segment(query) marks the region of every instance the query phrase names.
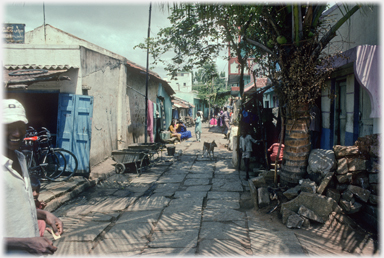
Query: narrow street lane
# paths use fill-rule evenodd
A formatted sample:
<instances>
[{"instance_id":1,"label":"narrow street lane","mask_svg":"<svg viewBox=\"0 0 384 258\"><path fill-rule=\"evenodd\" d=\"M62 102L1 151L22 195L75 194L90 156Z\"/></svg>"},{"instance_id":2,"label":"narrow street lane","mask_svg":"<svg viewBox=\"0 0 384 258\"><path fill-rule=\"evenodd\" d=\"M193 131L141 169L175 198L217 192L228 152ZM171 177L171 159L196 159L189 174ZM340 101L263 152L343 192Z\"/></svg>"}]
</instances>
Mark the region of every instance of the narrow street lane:
<instances>
[{"instance_id":1,"label":"narrow street lane","mask_svg":"<svg viewBox=\"0 0 384 258\"><path fill-rule=\"evenodd\" d=\"M194 137L176 146L176 153L181 149L183 153L179 159L173 163L167 162L153 167L139 176L133 173L116 174L63 205L54 212L64 223L64 233L60 239L53 241L59 250L54 255L101 255L105 256L122 255L213 255L217 256L234 255L297 255L304 254L311 255L320 253L347 255L349 250L343 251L344 246L338 244L336 240L331 243L320 236L316 239L312 238L317 234L308 235L304 230L289 230L274 216L259 216L253 208L248 183L243 180L245 173L234 169L231 164L231 153L223 146L228 141L215 129L211 130L205 125L202 136L202 142L195 142ZM211 160L201 156L203 142L216 140L215 158ZM354 253L361 253L359 247L362 243L347 243L355 246ZM326 243L327 248L320 248Z\"/></svg>"}]
</instances>

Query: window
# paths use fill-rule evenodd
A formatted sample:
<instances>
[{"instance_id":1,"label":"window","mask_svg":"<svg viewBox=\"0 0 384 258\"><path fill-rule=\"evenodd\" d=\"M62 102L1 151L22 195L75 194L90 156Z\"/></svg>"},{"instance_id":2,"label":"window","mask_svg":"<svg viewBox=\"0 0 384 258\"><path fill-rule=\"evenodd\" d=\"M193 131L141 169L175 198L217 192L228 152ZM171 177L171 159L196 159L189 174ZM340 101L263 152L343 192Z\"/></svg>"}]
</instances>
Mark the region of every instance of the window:
<instances>
[{"instance_id":1,"label":"window","mask_svg":"<svg viewBox=\"0 0 384 258\"><path fill-rule=\"evenodd\" d=\"M265 108L269 108L269 101L265 101Z\"/></svg>"}]
</instances>

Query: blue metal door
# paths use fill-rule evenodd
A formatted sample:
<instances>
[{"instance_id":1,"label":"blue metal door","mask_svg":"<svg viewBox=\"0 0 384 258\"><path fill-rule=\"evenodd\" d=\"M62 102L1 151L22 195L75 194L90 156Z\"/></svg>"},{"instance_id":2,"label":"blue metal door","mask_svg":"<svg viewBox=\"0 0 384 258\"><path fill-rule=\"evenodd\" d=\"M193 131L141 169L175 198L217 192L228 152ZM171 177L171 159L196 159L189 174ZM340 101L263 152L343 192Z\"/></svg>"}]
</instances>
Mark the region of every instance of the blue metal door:
<instances>
[{"instance_id":1,"label":"blue metal door","mask_svg":"<svg viewBox=\"0 0 384 258\"><path fill-rule=\"evenodd\" d=\"M93 97L89 96L69 94L59 94L57 138L56 143L57 147L66 149L74 153L78 160L78 167L76 175L81 175L89 178L90 168L89 162L90 160L91 127L93 111Z\"/></svg>"}]
</instances>

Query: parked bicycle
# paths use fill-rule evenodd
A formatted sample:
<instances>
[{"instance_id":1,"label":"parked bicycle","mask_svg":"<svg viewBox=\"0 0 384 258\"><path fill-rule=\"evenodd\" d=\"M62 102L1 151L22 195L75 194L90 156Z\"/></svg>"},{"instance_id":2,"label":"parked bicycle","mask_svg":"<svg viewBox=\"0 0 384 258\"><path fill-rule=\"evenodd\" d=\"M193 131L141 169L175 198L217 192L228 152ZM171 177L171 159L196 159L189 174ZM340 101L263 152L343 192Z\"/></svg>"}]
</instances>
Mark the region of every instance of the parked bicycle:
<instances>
[{"instance_id":1,"label":"parked bicycle","mask_svg":"<svg viewBox=\"0 0 384 258\"><path fill-rule=\"evenodd\" d=\"M32 126L28 129L21 148L27 159L27 164L30 175L36 176L43 180L58 181L63 181L68 179L74 175L77 170L78 163L77 159L73 153L67 150L60 148L52 148L51 139L51 135L48 129L43 127L41 132L38 133Z\"/></svg>"}]
</instances>

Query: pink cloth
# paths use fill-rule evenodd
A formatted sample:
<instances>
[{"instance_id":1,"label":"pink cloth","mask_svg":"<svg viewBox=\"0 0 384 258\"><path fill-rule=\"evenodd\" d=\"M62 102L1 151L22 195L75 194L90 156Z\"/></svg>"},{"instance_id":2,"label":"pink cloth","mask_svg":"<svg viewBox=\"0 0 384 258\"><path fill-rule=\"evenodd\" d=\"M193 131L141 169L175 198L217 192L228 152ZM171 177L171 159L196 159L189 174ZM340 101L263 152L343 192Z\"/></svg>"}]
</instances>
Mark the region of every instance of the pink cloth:
<instances>
[{"instance_id":1,"label":"pink cloth","mask_svg":"<svg viewBox=\"0 0 384 258\"><path fill-rule=\"evenodd\" d=\"M154 142L153 135L153 103L152 101L148 99L148 104L147 121L147 130L149 137L150 144Z\"/></svg>"},{"instance_id":2,"label":"pink cloth","mask_svg":"<svg viewBox=\"0 0 384 258\"><path fill-rule=\"evenodd\" d=\"M212 118L210 122L210 125L217 125L217 120L214 118Z\"/></svg>"}]
</instances>

